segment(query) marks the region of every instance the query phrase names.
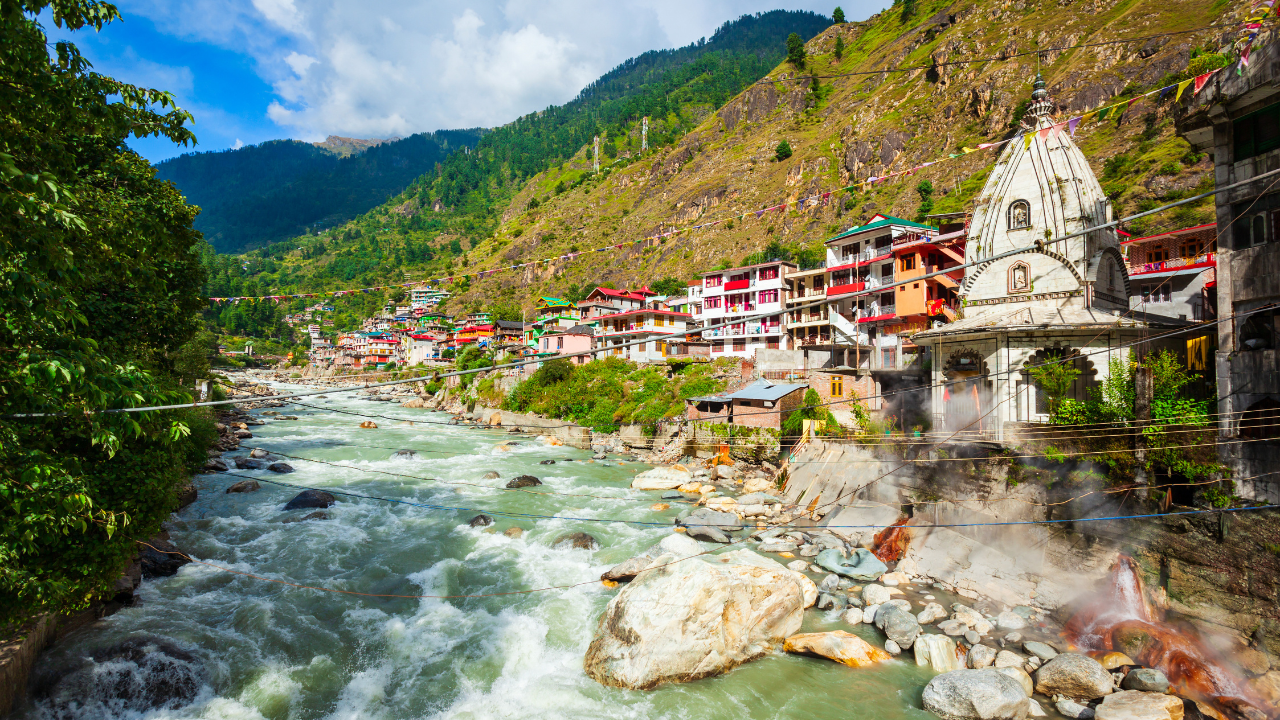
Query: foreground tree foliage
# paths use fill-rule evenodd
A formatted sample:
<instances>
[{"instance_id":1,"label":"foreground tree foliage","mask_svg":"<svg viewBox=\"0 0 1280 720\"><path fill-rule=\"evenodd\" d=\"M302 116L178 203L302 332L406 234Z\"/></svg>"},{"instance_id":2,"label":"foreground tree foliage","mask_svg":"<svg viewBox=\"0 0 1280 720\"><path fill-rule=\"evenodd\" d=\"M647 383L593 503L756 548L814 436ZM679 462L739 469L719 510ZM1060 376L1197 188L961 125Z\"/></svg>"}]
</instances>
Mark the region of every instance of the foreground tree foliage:
<instances>
[{"instance_id":1,"label":"foreground tree foliage","mask_svg":"<svg viewBox=\"0 0 1280 720\"><path fill-rule=\"evenodd\" d=\"M176 504L176 491L204 452L191 430L208 438L212 422L196 412L107 413L103 410L192 401L181 388L208 371L203 349L187 344L196 333L203 273L193 249L200 237L191 227L196 212L170 184L157 181L149 164L125 145L128 136L163 136L182 144L195 140L187 125L192 120L165 92L134 87L95 73L70 42L49 43L37 17L46 12L61 28L99 30L119 16L115 6L96 0L0 0L0 627L43 613L80 609L107 592L136 551L135 539L150 536Z\"/></svg>"}]
</instances>

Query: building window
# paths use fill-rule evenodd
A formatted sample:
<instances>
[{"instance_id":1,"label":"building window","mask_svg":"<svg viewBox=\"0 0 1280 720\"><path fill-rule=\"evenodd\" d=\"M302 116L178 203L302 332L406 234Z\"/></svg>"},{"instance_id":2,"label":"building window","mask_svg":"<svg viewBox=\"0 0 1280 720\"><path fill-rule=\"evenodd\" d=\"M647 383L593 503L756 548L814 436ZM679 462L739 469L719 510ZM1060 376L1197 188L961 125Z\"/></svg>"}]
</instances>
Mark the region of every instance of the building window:
<instances>
[{"instance_id":1,"label":"building window","mask_svg":"<svg viewBox=\"0 0 1280 720\"><path fill-rule=\"evenodd\" d=\"M1147 253L1147 262L1151 263L1162 262L1168 260L1168 250L1162 247L1149 249Z\"/></svg>"},{"instance_id":2,"label":"building window","mask_svg":"<svg viewBox=\"0 0 1280 720\"><path fill-rule=\"evenodd\" d=\"M716 309L720 308L721 304L721 298L717 297L710 298L706 298L704 301L704 307L708 309Z\"/></svg>"},{"instance_id":3,"label":"building window","mask_svg":"<svg viewBox=\"0 0 1280 720\"><path fill-rule=\"evenodd\" d=\"M718 275L713 276L709 276L705 278L705 287L710 288L719 287L722 283L722 276Z\"/></svg>"},{"instance_id":4,"label":"building window","mask_svg":"<svg viewBox=\"0 0 1280 720\"><path fill-rule=\"evenodd\" d=\"M896 348L881 348L882 358L882 368L887 369L896 369Z\"/></svg>"},{"instance_id":5,"label":"building window","mask_svg":"<svg viewBox=\"0 0 1280 720\"><path fill-rule=\"evenodd\" d=\"M654 323L655 327L663 327L665 324L665 319L661 316L655 316Z\"/></svg>"},{"instance_id":6,"label":"building window","mask_svg":"<svg viewBox=\"0 0 1280 720\"><path fill-rule=\"evenodd\" d=\"M1171 289L1169 283L1167 283L1150 284L1143 287L1142 296L1144 303L1171 302Z\"/></svg>"},{"instance_id":7,"label":"building window","mask_svg":"<svg viewBox=\"0 0 1280 720\"><path fill-rule=\"evenodd\" d=\"M914 270L916 259L914 254L903 256L900 258L901 268L904 271Z\"/></svg>"},{"instance_id":8,"label":"building window","mask_svg":"<svg viewBox=\"0 0 1280 720\"><path fill-rule=\"evenodd\" d=\"M1233 121L1232 125L1234 145L1234 154L1233 161L1239 161L1262 154L1280 147L1280 104L1275 104Z\"/></svg>"},{"instance_id":9,"label":"building window","mask_svg":"<svg viewBox=\"0 0 1280 720\"><path fill-rule=\"evenodd\" d=\"M1200 254L1200 244L1196 241L1189 241L1182 244L1180 248L1180 254L1182 258L1188 259L1193 258Z\"/></svg>"},{"instance_id":10,"label":"building window","mask_svg":"<svg viewBox=\"0 0 1280 720\"><path fill-rule=\"evenodd\" d=\"M725 351L725 346L721 343L717 342L713 342L711 346L712 352L717 353L721 353Z\"/></svg>"},{"instance_id":11,"label":"building window","mask_svg":"<svg viewBox=\"0 0 1280 720\"><path fill-rule=\"evenodd\" d=\"M778 302L779 296L779 291L775 289L776 290L766 290L758 292L758 303L774 303Z\"/></svg>"},{"instance_id":12,"label":"building window","mask_svg":"<svg viewBox=\"0 0 1280 720\"><path fill-rule=\"evenodd\" d=\"M772 267L770 268L764 268L760 269L758 274L759 280L776 280L779 276L779 267Z\"/></svg>"},{"instance_id":13,"label":"building window","mask_svg":"<svg viewBox=\"0 0 1280 720\"><path fill-rule=\"evenodd\" d=\"M1241 351L1272 349L1277 348L1277 337L1280 333L1280 312L1273 310L1252 313L1241 323L1238 336Z\"/></svg>"},{"instance_id":14,"label":"building window","mask_svg":"<svg viewBox=\"0 0 1280 720\"><path fill-rule=\"evenodd\" d=\"M557 337L557 349L563 349L564 345L564 338L562 337Z\"/></svg>"},{"instance_id":15,"label":"building window","mask_svg":"<svg viewBox=\"0 0 1280 720\"><path fill-rule=\"evenodd\" d=\"M839 376L835 376L830 379L830 393L831 397L836 398L843 397L843 378Z\"/></svg>"},{"instance_id":16,"label":"building window","mask_svg":"<svg viewBox=\"0 0 1280 720\"><path fill-rule=\"evenodd\" d=\"M746 349L746 341L744 337L740 339L733 339L733 351L738 352L744 352Z\"/></svg>"},{"instance_id":17,"label":"building window","mask_svg":"<svg viewBox=\"0 0 1280 720\"><path fill-rule=\"evenodd\" d=\"M894 272L892 263L886 263L881 266L881 271L880 275L882 280L892 280Z\"/></svg>"},{"instance_id":18,"label":"building window","mask_svg":"<svg viewBox=\"0 0 1280 720\"><path fill-rule=\"evenodd\" d=\"M1008 228L1011 230L1027 228L1031 227L1030 212L1030 206L1028 201L1024 200L1016 200L1008 207Z\"/></svg>"}]
</instances>

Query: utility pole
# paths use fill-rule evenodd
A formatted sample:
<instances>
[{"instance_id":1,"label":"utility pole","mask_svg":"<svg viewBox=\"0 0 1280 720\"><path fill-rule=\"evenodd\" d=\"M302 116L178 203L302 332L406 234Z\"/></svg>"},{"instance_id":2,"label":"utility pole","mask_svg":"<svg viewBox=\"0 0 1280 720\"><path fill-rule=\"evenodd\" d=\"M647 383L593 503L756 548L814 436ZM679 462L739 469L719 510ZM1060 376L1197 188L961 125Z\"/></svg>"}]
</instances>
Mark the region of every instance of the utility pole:
<instances>
[{"instance_id":1,"label":"utility pole","mask_svg":"<svg viewBox=\"0 0 1280 720\"><path fill-rule=\"evenodd\" d=\"M599 137L597 134L594 138L593 151L593 170L597 173L599 170Z\"/></svg>"},{"instance_id":2,"label":"utility pole","mask_svg":"<svg viewBox=\"0 0 1280 720\"><path fill-rule=\"evenodd\" d=\"M645 116L642 121L642 152L648 150L647 136L649 121L649 117Z\"/></svg>"}]
</instances>

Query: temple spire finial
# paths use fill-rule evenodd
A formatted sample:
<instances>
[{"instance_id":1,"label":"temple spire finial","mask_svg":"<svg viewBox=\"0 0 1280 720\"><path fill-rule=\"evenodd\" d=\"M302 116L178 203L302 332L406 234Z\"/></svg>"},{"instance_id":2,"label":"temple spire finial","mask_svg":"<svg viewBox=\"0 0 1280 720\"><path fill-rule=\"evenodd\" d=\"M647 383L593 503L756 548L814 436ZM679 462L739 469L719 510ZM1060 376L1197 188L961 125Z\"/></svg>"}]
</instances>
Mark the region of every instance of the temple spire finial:
<instances>
[{"instance_id":1,"label":"temple spire finial","mask_svg":"<svg viewBox=\"0 0 1280 720\"><path fill-rule=\"evenodd\" d=\"M1051 115L1053 108L1053 104L1049 99L1049 94L1046 88L1046 84L1041 73L1037 72L1033 84L1033 90L1031 94L1031 103L1024 117L1031 119L1033 127L1040 117Z\"/></svg>"}]
</instances>

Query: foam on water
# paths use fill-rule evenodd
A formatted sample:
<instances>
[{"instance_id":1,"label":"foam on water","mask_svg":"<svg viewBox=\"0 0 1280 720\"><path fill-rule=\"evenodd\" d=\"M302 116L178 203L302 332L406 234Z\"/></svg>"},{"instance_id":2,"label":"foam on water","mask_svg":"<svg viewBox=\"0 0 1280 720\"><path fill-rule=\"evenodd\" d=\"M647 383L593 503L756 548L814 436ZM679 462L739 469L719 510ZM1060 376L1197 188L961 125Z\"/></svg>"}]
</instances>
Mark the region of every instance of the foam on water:
<instances>
[{"instance_id":1,"label":"foam on water","mask_svg":"<svg viewBox=\"0 0 1280 720\"><path fill-rule=\"evenodd\" d=\"M581 662L602 611L615 592L595 583L565 590L465 598L362 597L294 588L191 563L173 577L146 581L138 592L140 603L73 634L40 659L36 677L64 691L59 702L43 698L20 710L19 718L270 720L325 718L580 718L845 717L853 706L879 718L928 717L917 708L924 677L914 664L898 662L881 669L854 670L826 661L774 655L713 679L641 693L605 688L585 677ZM297 407L298 421L269 420L248 444L353 467L342 468L287 458L297 472L282 476L263 471L233 471L241 475L428 504L474 508L470 511L443 511L340 496L327 521L281 522L311 512L281 509L298 490L265 483L257 493L227 495L224 489L239 478L217 475L197 477L200 499L177 516L170 531L175 544L199 560L272 579L326 588L390 595L486 595L583 582L660 540L678 509L653 513L654 494L631 491L630 477L645 466L590 463L586 452L484 429L377 419L379 430L359 430L359 417ZM90 654L142 635L160 638L198 659L200 688L192 699L147 711L121 704L85 702L103 688L57 686L56 679L71 668L94 667ZM443 414L344 397L321 406L444 422ZM551 547L557 536L587 531L603 546L595 551ZM530 492L506 492L504 484L519 473L538 476L545 485ZM494 513L495 526L471 529L466 522L478 510ZM838 623L826 614L809 617L806 629L837 629ZM623 518L661 524L591 523L575 518ZM394 458L391 447L419 451L413 458ZM506 517L497 512L556 516L545 519ZM515 539L502 534L516 525L526 531ZM511 439L522 444L500 452L495 446ZM413 477L373 474L361 470L379 470ZM602 496L568 498L551 492ZM492 469L501 479L481 480Z\"/></svg>"}]
</instances>

